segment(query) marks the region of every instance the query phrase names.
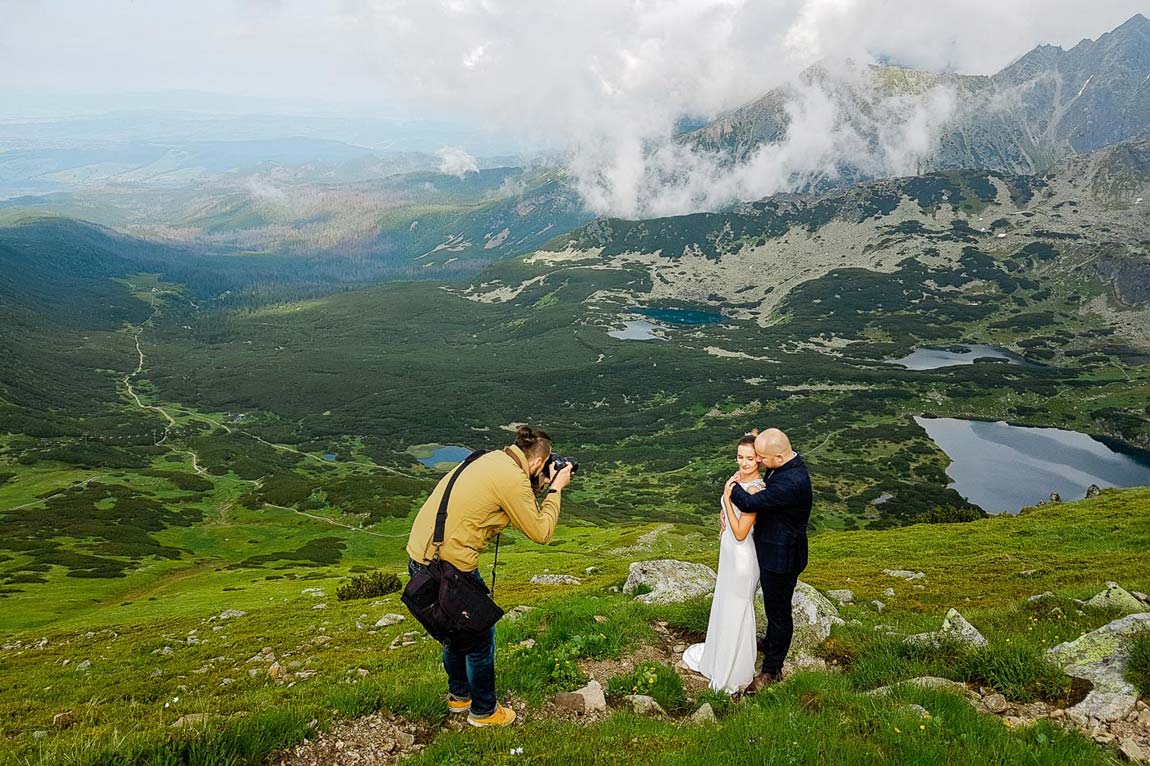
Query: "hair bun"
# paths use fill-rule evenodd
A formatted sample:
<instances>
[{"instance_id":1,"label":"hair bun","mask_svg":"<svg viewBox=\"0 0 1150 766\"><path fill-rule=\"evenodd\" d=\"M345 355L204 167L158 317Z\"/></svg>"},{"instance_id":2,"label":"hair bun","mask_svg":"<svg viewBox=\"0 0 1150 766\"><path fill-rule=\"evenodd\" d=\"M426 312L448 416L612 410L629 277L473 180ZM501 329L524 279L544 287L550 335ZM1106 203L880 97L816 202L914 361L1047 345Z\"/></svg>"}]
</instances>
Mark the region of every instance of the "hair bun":
<instances>
[{"instance_id":1,"label":"hair bun","mask_svg":"<svg viewBox=\"0 0 1150 766\"><path fill-rule=\"evenodd\" d=\"M754 436L758 436L760 432L758 428L752 428L750 435Z\"/></svg>"},{"instance_id":2,"label":"hair bun","mask_svg":"<svg viewBox=\"0 0 1150 766\"><path fill-rule=\"evenodd\" d=\"M537 437L533 429L526 425L521 425L516 432L517 442L521 444L532 444L536 441Z\"/></svg>"}]
</instances>

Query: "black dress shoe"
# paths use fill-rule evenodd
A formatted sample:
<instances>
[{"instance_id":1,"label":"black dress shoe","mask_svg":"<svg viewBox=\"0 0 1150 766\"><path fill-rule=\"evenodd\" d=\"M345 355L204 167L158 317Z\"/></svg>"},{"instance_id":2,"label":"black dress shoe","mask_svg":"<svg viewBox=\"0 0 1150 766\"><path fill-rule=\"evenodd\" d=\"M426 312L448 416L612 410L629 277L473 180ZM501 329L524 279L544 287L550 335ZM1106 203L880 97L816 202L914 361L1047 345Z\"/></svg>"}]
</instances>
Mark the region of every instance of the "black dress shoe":
<instances>
[{"instance_id":1,"label":"black dress shoe","mask_svg":"<svg viewBox=\"0 0 1150 766\"><path fill-rule=\"evenodd\" d=\"M746 694L751 695L755 694L771 685L782 681L782 677L781 673L761 673L754 678L745 691Z\"/></svg>"}]
</instances>

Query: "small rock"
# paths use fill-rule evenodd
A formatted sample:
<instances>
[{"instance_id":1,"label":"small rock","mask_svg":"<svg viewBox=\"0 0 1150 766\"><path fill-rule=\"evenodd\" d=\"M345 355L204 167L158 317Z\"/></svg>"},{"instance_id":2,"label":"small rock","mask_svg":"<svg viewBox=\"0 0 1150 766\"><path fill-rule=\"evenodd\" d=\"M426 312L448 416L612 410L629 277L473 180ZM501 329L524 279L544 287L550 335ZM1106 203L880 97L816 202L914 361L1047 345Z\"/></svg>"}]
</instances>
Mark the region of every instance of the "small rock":
<instances>
[{"instance_id":1,"label":"small rock","mask_svg":"<svg viewBox=\"0 0 1150 766\"><path fill-rule=\"evenodd\" d=\"M855 596L854 592L848 589L826 590L826 596L832 600L837 602L841 605L854 602Z\"/></svg>"},{"instance_id":2,"label":"small rock","mask_svg":"<svg viewBox=\"0 0 1150 766\"><path fill-rule=\"evenodd\" d=\"M645 695L627 695L622 699L629 703L633 712L640 715L665 715L665 712L656 700L649 696Z\"/></svg>"},{"instance_id":3,"label":"small rock","mask_svg":"<svg viewBox=\"0 0 1150 766\"><path fill-rule=\"evenodd\" d=\"M209 621L216 620L220 621L242 617L246 615L246 611L234 609L228 609L213 618L209 618Z\"/></svg>"},{"instance_id":4,"label":"small rock","mask_svg":"<svg viewBox=\"0 0 1150 766\"><path fill-rule=\"evenodd\" d=\"M885 603L879 600L874 600L870 603L876 608L877 611L882 612L885 608Z\"/></svg>"},{"instance_id":5,"label":"small rock","mask_svg":"<svg viewBox=\"0 0 1150 766\"><path fill-rule=\"evenodd\" d=\"M228 677L226 677L221 680L220 685L222 687L230 685L235 682L235 679Z\"/></svg>"},{"instance_id":6,"label":"small rock","mask_svg":"<svg viewBox=\"0 0 1150 766\"><path fill-rule=\"evenodd\" d=\"M908 570L898 570L884 569L883 574L893 577L909 581L925 578L925 573L921 572L916 572Z\"/></svg>"},{"instance_id":7,"label":"small rock","mask_svg":"<svg viewBox=\"0 0 1150 766\"><path fill-rule=\"evenodd\" d=\"M75 715L70 711L65 711L54 715L52 720L53 726L59 729L66 729L72 726L75 722Z\"/></svg>"},{"instance_id":8,"label":"small rock","mask_svg":"<svg viewBox=\"0 0 1150 766\"><path fill-rule=\"evenodd\" d=\"M1137 763L1150 761L1150 749L1148 749L1132 737L1125 737L1119 744L1119 751L1126 760Z\"/></svg>"},{"instance_id":9,"label":"small rock","mask_svg":"<svg viewBox=\"0 0 1150 766\"><path fill-rule=\"evenodd\" d=\"M1116 609L1128 614L1141 612L1145 611L1145 605L1138 599L1115 582L1107 582L1105 589L1085 602L1087 606L1100 609Z\"/></svg>"},{"instance_id":10,"label":"small rock","mask_svg":"<svg viewBox=\"0 0 1150 766\"><path fill-rule=\"evenodd\" d=\"M325 645L333 640L331 636L325 635L320 635L313 638L312 643L316 646L321 646Z\"/></svg>"},{"instance_id":11,"label":"small rock","mask_svg":"<svg viewBox=\"0 0 1150 766\"><path fill-rule=\"evenodd\" d=\"M1101 488L1095 484L1091 484L1087 489L1085 496L1087 498L1093 498L1099 496L1102 492Z\"/></svg>"},{"instance_id":12,"label":"small rock","mask_svg":"<svg viewBox=\"0 0 1150 766\"><path fill-rule=\"evenodd\" d=\"M360 667L356 669L356 674L360 677L367 677L370 673L369 669Z\"/></svg>"},{"instance_id":13,"label":"small rock","mask_svg":"<svg viewBox=\"0 0 1150 766\"><path fill-rule=\"evenodd\" d=\"M149 679L153 679L161 677L163 675L163 671L160 669L156 669L149 674Z\"/></svg>"},{"instance_id":14,"label":"small rock","mask_svg":"<svg viewBox=\"0 0 1150 766\"><path fill-rule=\"evenodd\" d=\"M607 616L599 615L595 615L593 618L596 624L605 624L608 620Z\"/></svg>"},{"instance_id":15,"label":"small rock","mask_svg":"<svg viewBox=\"0 0 1150 766\"><path fill-rule=\"evenodd\" d=\"M533 649L536 645L536 640L533 638L527 638L520 642L519 642L518 646L522 647L525 649Z\"/></svg>"},{"instance_id":16,"label":"small rock","mask_svg":"<svg viewBox=\"0 0 1150 766\"><path fill-rule=\"evenodd\" d=\"M508 610L505 614L505 619L511 622L515 622L521 617L531 611L535 610L535 607L520 605Z\"/></svg>"},{"instance_id":17,"label":"small rock","mask_svg":"<svg viewBox=\"0 0 1150 766\"><path fill-rule=\"evenodd\" d=\"M75 669L79 671L88 670L91 666L90 660L85 659L85 660L77 664Z\"/></svg>"},{"instance_id":18,"label":"small rock","mask_svg":"<svg viewBox=\"0 0 1150 766\"><path fill-rule=\"evenodd\" d=\"M585 574L589 575L596 574L600 571L597 567L593 566L589 566L584 570Z\"/></svg>"},{"instance_id":19,"label":"small rock","mask_svg":"<svg viewBox=\"0 0 1150 766\"><path fill-rule=\"evenodd\" d=\"M274 662L267 668L267 674L274 679L280 679L287 675L287 671L279 662Z\"/></svg>"},{"instance_id":20,"label":"small rock","mask_svg":"<svg viewBox=\"0 0 1150 766\"><path fill-rule=\"evenodd\" d=\"M396 735L396 740L401 748L411 748L415 743L415 736L407 732L399 731Z\"/></svg>"},{"instance_id":21,"label":"small rock","mask_svg":"<svg viewBox=\"0 0 1150 766\"><path fill-rule=\"evenodd\" d=\"M690 717L690 722L694 724L704 724L713 723L717 720L714 711L710 703L703 703Z\"/></svg>"},{"instance_id":22,"label":"small rock","mask_svg":"<svg viewBox=\"0 0 1150 766\"><path fill-rule=\"evenodd\" d=\"M906 705L901 706L899 709L909 713L913 713L921 717L927 717L931 715L925 707L917 704L911 703Z\"/></svg>"},{"instance_id":23,"label":"small rock","mask_svg":"<svg viewBox=\"0 0 1150 766\"><path fill-rule=\"evenodd\" d=\"M983 705L986 710L991 713L998 714L1003 713L1007 708L1007 702L1003 694L997 693L993 693L983 698Z\"/></svg>"},{"instance_id":24,"label":"small rock","mask_svg":"<svg viewBox=\"0 0 1150 766\"><path fill-rule=\"evenodd\" d=\"M32 732L33 739L45 739L48 735L48 731L44 730L37 730Z\"/></svg>"},{"instance_id":25,"label":"small rock","mask_svg":"<svg viewBox=\"0 0 1150 766\"><path fill-rule=\"evenodd\" d=\"M174 722L171 726L175 728L183 729L190 728L204 724L208 719L208 714L194 713L182 716Z\"/></svg>"},{"instance_id":26,"label":"small rock","mask_svg":"<svg viewBox=\"0 0 1150 766\"><path fill-rule=\"evenodd\" d=\"M1027 602L1034 603L1050 599L1057 599L1056 595L1052 591L1047 591L1042 593L1029 596Z\"/></svg>"},{"instance_id":27,"label":"small rock","mask_svg":"<svg viewBox=\"0 0 1150 766\"><path fill-rule=\"evenodd\" d=\"M606 710L606 701L604 693L599 682L592 680L585 686L573 692L564 692L556 695L554 699L556 706L579 713L602 712Z\"/></svg>"},{"instance_id":28,"label":"small rock","mask_svg":"<svg viewBox=\"0 0 1150 766\"><path fill-rule=\"evenodd\" d=\"M977 694L963 684L949 679L929 676L923 676L900 682L890 686L879 687L866 694L870 696L888 696L895 687L910 686L923 689L939 689L953 693L972 701L977 701L979 698Z\"/></svg>"},{"instance_id":29,"label":"small rock","mask_svg":"<svg viewBox=\"0 0 1150 766\"><path fill-rule=\"evenodd\" d=\"M983 647L988 644L987 639L976 629L955 609L951 608L945 616L940 632L940 636L952 639L971 646Z\"/></svg>"},{"instance_id":30,"label":"small rock","mask_svg":"<svg viewBox=\"0 0 1150 766\"><path fill-rule=\"evenodd\" d=\"M578 585L582 582L577 578L569 575L557 574L538 574L531 577L530 583L536 585Z\"/></svg>"},{"instance_id":31,"label":"small rock","mask_svg":"<svg viewBox=\"0 0 1150 766\"><path fill-rule=\"evenodd\" d=\"M1057 504L1062 502L1060 494L1056 492L1051 492L1049 499L1049 503L1053 504Z\"/></svg>"},{"instance_id":32,"label":"small rock","mask_svg":"<svg viewBox=\"0 0 1150 766\"><path fill-rule=\"evenodd\" d=\"M684 644L677 644L673 646L672 650L674 653L681 654L686 650L687 646Z\"/></svg>"},{"instance_id":33,"label":"small rock","mask_svg":"<svg viewBox=\"0 0 1150 766\"><path fill-rule=\"evenodd\" d=\"M384 615L375 622L374 627L379 628L389 627L393 625L397 624L406 620L406 616L404 615L394 613L390 613Z\"/></svg>"},{"instance_id":34,"label":"small rock","mask_svg":"<svg viewBox=\"0 0 1150 766\"><path fill-rule=\"evenodd\" d=\"M327 607L326 603L317 603L319 604L315 604L312 608L314 610L322 610L327 608Z\"/></svg>"},{"instance_id":35,"label":"small rock","mask_svg":"<svg viewBox=\"0 0 1150 766\"><path fill-rule=\"evenodd\" d=\"M896 595L893 588L888 588L884 590L883 595L888 598L893 597Z\"/></svg>"},{"instance_id":36,"label":"small rock","mask_svg":"<svg viewBox=\"0 0 1150 766\"><path fill-rule=\"evenodd\" d=\"M301 591L301 595L308 595L317 598L322 598L326 595L325 591L321 588L315 587L310 588L306 588Z\"/></svg>"},{"instance_id":37,"label":"small rock","mask_svg":"<svg viewBox=\"0 0 1150 766\"><path fill-rule=\"evenodd\" d=\"M1150 596L1144 593L1136 591L1131 591L1131 595L1140 601L1146 604L1150 604Z\"/></svg>"}]
</instances>

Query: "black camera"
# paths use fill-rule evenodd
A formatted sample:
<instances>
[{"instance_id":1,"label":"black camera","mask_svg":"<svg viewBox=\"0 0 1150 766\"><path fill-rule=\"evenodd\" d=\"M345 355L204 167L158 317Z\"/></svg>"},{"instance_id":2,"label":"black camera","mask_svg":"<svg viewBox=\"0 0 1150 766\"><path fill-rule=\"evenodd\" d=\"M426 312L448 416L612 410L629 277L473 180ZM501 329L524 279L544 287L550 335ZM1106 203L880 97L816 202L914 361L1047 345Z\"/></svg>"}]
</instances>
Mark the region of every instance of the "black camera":
<instances>
[{"instance_id":1,"label":"black camera","mask_svg":"<svg viewBox=\"0 0 1150 766\"><path fill-rule=\"evenodd\" d=\"M579 470L579 464L573 458L561 456L552 455L549 462L548 469L548 476L553 477L561 470L570 465L572 470L573 475Z\"/></svg>"}]
</instances>

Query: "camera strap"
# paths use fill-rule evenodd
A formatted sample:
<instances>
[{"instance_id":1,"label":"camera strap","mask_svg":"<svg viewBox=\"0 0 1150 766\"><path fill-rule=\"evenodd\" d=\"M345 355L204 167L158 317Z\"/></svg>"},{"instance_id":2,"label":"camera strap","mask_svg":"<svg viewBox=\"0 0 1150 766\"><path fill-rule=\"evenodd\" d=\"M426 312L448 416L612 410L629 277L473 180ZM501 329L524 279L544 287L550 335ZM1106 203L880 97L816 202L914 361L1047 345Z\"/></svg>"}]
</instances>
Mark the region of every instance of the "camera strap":
<instances>
[{"instance_id":1,"label":"camera strap","mask_svg":"<svg viewBox=\"0 0 1150 766\"><path fill-rule=\"evenodd\" d=\"M432 542L435 547L433 560L440 560L440 550L444 542L445 526L449 501L452 490L461 473L478 458L485 454L485 451L473 451L462 462L449 479L440 502L437 514Z\"/></svg>"}]
</instances>

